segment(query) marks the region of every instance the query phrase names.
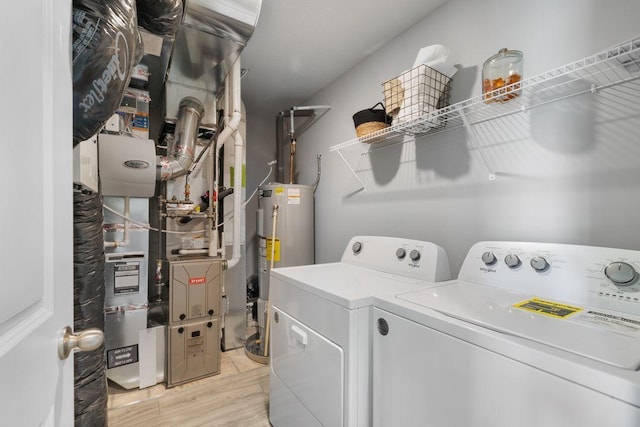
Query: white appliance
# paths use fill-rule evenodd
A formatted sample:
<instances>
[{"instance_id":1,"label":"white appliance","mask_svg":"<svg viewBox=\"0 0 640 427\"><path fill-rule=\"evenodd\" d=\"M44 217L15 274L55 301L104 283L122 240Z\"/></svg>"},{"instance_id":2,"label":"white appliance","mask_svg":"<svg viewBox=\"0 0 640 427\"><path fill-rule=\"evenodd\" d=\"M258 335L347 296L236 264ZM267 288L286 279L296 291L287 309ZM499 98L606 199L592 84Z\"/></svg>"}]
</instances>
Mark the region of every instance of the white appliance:
<instances>
[{"instance_id":1,"label":"white appliance","mask_svg":"<svg viewBox=\"0 0 640 427\"><path fill-rule=\"evenodd\" d=\"M272 269L271 273L270 294L271 365L270 384L270 421L274 427L293 426L371 426L371 366L372 304L374 295L392 295L405 291L420 289L450 278L448 258L442 248L432 243L388 237L358 236L350 241L340 262Z\"/></svg>"},{"instance_id":2,"label":"white appliance","mask_svg":"<svg viewBox=\"0 0 640 427\"><path fill-rule=\"evenodd\" d=\"M104 134L98 134L99 171L102 188L102 194L106 196L127 196L144 198L153 197L155 192L156 174L156 159L155 144L153 140L118 135Z\"/></svg>"},{"instance_id":3,"label":"white appliance","mask_svg":"<svg viewBox=\"0 0 640 427\"><path fill-rule=\"evenodd\" d=\"M528 427L605 426L627 427L640 426L640 252L636 251L570 245L506 242L479 242L471 248L464 262L458 279L426 289L377 298L374 311L373 364L373 426L456 426Z\"/></svg>"}]
</instances>

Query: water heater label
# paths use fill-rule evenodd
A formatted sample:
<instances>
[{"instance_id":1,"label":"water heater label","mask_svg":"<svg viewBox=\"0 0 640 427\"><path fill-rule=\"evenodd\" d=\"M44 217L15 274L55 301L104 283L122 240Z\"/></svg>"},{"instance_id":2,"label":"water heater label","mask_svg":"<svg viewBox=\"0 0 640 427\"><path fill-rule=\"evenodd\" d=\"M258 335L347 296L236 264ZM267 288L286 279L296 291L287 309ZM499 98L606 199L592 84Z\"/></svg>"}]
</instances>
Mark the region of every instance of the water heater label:
<instances>
[{"instance_id":1,"label":"water heater label","mask_svg":"<svg viewBox=\"0 0 640 427\"><path fill-rule=\"evenodd\" d=\"M266 238L266 260L270 262L272 259L272 253L274 262L280 262L280 240L276 239Z\"/></svg>"},{"instance_id":2,"label":"water heater label","mask_svg":"<svg viewBox=\"0 0 640 427\"><path fill-rule=\"evenodd\" d=\"M288 202L288 204L293 205L299 205L300 203L300 189L298 188L290 188L289 187L287 196Z\"/></svg>"},{"instance_id":3,"label":"water heater label","mask_svg":"<svg viewBox=\"0 0 640 427\"><path fill-rule=\"evenodd\" d=\"M274 193L276 196L280 196L284 195L284 187L277 187L274 189Z\"/></svg>"},{"instance_id":4,"label":"water heater label","mask_svg":"<svg viewBox=\"0 0 640 427\"><path fill-rule=\"evenodd\" d=\"M204 276L200 277L189 277L189 285L196 285L205 284L206 282L206 277Z\"/></svg>"}]
</instances>

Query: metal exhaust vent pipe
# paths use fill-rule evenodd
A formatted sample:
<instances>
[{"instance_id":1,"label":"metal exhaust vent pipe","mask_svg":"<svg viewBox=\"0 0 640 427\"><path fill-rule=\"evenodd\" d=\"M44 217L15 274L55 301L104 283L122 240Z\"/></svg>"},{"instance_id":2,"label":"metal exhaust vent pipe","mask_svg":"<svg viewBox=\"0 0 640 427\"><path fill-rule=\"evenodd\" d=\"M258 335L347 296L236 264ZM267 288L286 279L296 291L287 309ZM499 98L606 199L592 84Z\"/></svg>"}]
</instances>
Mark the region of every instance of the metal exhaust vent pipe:
<instances>
[{"instance_id":1,"label":"metal exhaust vent pipe","mask_svg":"<svg viewBox=\"0 0 640 427\"><path fill-rule=\"evenodd\" d=\"M204 107L200 101L193 97L186 97L181 100L179 107L178 117L175 128L174 136L170 141L168 149L168 156L159 156L157 163L157 180L170 180L185 175L189 170L194 161L195 147L200 121L204 111Z\"/></svg>"}]
</instances>

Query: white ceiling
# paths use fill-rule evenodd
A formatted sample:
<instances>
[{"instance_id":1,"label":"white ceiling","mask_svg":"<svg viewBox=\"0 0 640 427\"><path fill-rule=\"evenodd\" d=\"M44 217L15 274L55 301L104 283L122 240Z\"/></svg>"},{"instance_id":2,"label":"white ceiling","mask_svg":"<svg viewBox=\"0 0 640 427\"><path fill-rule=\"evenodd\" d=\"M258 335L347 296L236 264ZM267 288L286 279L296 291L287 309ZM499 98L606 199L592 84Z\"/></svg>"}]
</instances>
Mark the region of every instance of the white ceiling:
<instances>
[{"instance_id":1,"label":"white ceiling","mask_svg":"<svg viewBox=\"0 0 640 427\"><path fill-rule=\"evenodd\" d=\"M447 0L263 0L257 27L242 54L242 68L249 69L242 81L242 97L249 110L255 113L275 116L278 112L300 104L366 57L422 19Z\"/></svg>"}]
</instances>

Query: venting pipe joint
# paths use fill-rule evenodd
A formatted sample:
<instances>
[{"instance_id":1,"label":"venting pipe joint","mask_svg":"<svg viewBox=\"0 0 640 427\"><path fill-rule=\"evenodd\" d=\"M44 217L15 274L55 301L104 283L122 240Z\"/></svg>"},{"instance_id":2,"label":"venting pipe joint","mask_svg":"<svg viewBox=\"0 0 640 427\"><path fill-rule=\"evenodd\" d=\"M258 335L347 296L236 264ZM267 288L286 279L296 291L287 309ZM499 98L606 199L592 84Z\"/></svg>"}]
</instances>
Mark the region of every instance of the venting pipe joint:
<instances>
[{"instance_id":1,"label":"venting pipe joint","mask_svg":"<svg viewBox=\"0 0 640 427\"><path fill-rule=\"evenodd\" d=\"M204 113L204 107L200 101L193 97L186 97L181 100L173 139L169 144L167 156L159 156L157 162L157 180L170 180L185 175L189 170L194 161L195 147L199 128L200 120Z\"/></svg>"}]
</instances>

